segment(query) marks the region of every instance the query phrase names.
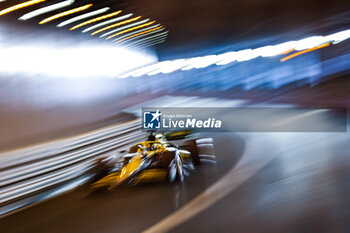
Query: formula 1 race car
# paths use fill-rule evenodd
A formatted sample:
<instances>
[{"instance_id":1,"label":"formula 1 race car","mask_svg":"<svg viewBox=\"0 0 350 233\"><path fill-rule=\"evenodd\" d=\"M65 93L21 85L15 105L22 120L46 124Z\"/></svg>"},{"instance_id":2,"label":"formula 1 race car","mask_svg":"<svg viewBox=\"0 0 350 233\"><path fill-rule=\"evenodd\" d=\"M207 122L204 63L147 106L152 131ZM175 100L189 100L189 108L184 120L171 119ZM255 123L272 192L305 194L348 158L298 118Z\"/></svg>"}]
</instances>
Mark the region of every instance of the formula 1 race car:
<instances>
[{"instance_id":1,"label":"formula 1 race car","mask_svg":"<svg viewBox=\"0 0 350 233\"><path fill-rule=\"evenodd\" d=\"M128 153L122 156L110 156L99 158L94 165L94 171L95 173L94 180L90 186L93 189L106 189L110 190L116 187L128 185L134 185L142 183L158 182L167 181L171 183L177 181L182 182L185 176L187 176L196 169L194 165L199 165L202 160L210 161L215 164L215 157L213 151L213 138L195 139L185 139L177 141L177 145L172 141L168 141L167 138L179 138L179 133L174 135L168 134L166 138L163 134L150 133L146 141L138 143L130 147Z\"/></svg>"}]
</instances>

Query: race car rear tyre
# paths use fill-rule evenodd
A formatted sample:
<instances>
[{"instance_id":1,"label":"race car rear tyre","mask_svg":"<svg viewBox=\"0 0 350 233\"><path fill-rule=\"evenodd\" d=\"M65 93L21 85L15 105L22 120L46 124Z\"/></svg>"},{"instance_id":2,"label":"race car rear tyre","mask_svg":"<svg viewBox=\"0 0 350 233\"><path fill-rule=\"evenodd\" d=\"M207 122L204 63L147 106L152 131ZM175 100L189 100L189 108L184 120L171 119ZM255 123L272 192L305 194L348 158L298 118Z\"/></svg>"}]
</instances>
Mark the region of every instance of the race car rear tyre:
<instances>
[{"instance_id":1,"label":"race car rear tyre","mask_svg":"<svg viewBox=\"0 0 350 233\"><path fill-rule=\"evenodd\" d=\"M138 146L136 145L132 146L129 148L129 153L136 153L138 149Z\"/></svg>"}]
</instances>

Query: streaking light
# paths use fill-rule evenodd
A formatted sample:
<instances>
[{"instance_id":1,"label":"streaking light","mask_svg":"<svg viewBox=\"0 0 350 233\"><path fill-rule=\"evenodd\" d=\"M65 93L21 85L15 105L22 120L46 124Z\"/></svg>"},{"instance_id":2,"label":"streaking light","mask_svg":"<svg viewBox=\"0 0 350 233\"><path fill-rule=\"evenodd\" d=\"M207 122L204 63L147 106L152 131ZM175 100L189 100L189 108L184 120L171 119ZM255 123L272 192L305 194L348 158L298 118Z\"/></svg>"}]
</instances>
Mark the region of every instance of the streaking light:
<instances>
[{"instance_id":1,"label":"streaking light","mask_svg":"<svg viewBox=\"0 0 350 233\"><path fill-rule=\"evenodd\" d=\"M103 28L92 33L91 35L94 35L109 29L113 28L129 23L137 20L141 18L141 16L137 16L139 17L135 17L131 19L127 20L114 24L111 25Z\"/></svg>"},{"instance_id":2,"label":"streaking light","mask_svg":"<svg viewBox=\"0 0 350 233\"><path fill-rule=\"evenodd\" d=\"M107 40L115 37L122 34L135 30L141 28L151 25L152 24L156 22L154 21L146 23L145 23L138 26L133 27L122 31L114 34L108 37Z\"/></svg>"},{"instance_id":3,"label":"streaking light","mask_svg":"<svg viewBox=\"0 0 350 233\"><path fill-rule=\"evenodd\" d=\"M253 50L251 49L245 49L247 50L243 50L238 52L238 56L237 60L238 62L247 61L255 58L259 56L260 55Z\"/></svg>"},{"instance_id":4,"label":"streaking light","mask_svg":"<svg viewBox=\"0 0 350 233\"><path fill-rule=\"evenodd\" d=\"M133 47L142 48L147 47L157 44L162 43L167 39L165 38L160 38L162 39L158 39L144 42L140 43L137 44L132 46L127 46L130 47L135 48ZM169 73L173 72L174 71L169 71Z\"/></svg>"},{"instance_id":5,"label":"streaking light","mask_svg":"<svg viewBox=\"0 0 350 233\"><path fill-rule=\"evenodd\" d=\"M87 28L82 31L84 33L100 27L113 23L118 21L123 20L132 16L133 14L131 13L129 14L115 18L115 19L108 20L106 21L95 25Z\"/></svg>"},{"instance_id":6,"label":"streaking light","mask_svg":"<svg viewBox=\"0 0 350 233\"><path fill-rule=\"evenodd\" d=\"M328 39L326 37L320 36L314 36L312 37L306 38L298 41L297 45L295 46L295 50L299 51L312 48L320 45L326 43Z\"/></svg>"},{"instance_id":7,"label":"streaking light","mask_svg":"<svg viewBox=\"0 0 350 233\"><path fill-rule=\"evenodd\" d=\"M142 69L135 71L137 72L133 72L130 74L134 77L138 77L150 72L158 69L162 67L166 64L168 63L166 62L158 62L160 63L156 63L146 67L140 68Z\"/></svg>"},{"instance_id":8,"label":"streaking light","mask_svg":"<svg viewBox=\"0 0 350 233\"><path fill-rule=\"evenodd\" d=\"M114 42L121 39L125 38L138 33L143 32L147 30L155 28L161 26L160 24L158 24L145 28L132 32L118 38L119 39L114 39L113 42ZM138 39L136 38L143 36L141 35L139 36L138 36L132 39Z\"/></svg>"},{"instance_id":9,"label":"streaking light","mask_svg":"<svg viewBox=\"0 0 350 233\"><path fill-rule=\"evenodd\" d=\"M294 42L296 41L291 41L289 42L284 43L277 45L271 45L258 48L254 50L258 55L258 56L265 57L270 57L274 56L295 50L296 43Z\"/></svg>"},{"instance_id":10,"label":"streaking light","mask_svg":"<svg viewBox=\"0 0 350 233\"><path fill-rule=\"evenodd\" d=\"M164 69L164 67L171 67L171 64L174 64L179 63L186 60L183 59L179 59L181 60L171 61L166 61L162 62L162 65L158 68L146 74L150 76L152 75L156 75L160 73L161 73L162 69Z\"/></svg>"},{"instance_id":11,"label":"streaking light","mask_svg":"<svg viewBox=\"0 0 350 233\"><path fill-rule=\"evenodd\" d=\"M337 44L349 38L350 38L350 30L344 30L346 31L342 31L328 36L327 37L330 41L334 41L331 43L336 44Z\"/></svg>"},{"instance_id":12,"label":"streaking light","mask_svg":"<svg viewBox=\"0 0 350 233\"><path fill-rule=\"evenodd\" d=\"M330 43L325 43L327 44L323 44L323 45L312 48L298 52L290 55L280 60L282 62L286 61L297 56L313 51L319 49L326 47L330 45Z\"/></svg>"},{"instance_id":13,"label":"streaking light","mask_svg":"<svg viewBox=\"0 0 350 233\"><path fill-rule=\"evenodd\" d=\"M194 60L190 61L190 65L189 65L185 67L181 69L183 70L189 70L195 68L195 69L204 68L211 65L216 63L218 61L219 57L215 55L208 55L210 56L200 57L197 59L192 59Z\"/></svg>"},{"instance_id":14,"label":"streaking light","mask_svg":"<svg viewBox=\"0 0 350 233\"><path fill-rule=\"evenodd\" d=\"M146 34L157 30L157 31L161 29L164 29L163 26L159 26L161 27L158 27L142 32L136 34L125 38L117 41L115 42L116 44L121 42L132 38L137 36Z\"/></svg>"},{"instance_id":15,"label":"streaking light","mask_svg":"<svg viewBox=\"0 0 350 233\"><path fill-rule=\"evenodd\" d=\"M133 76L131 77L139 77L150 72L158 69L170 63L167 61L162 61L164 62L159 62L151 64L152 65L145 66L136 70L134 70L123 75L119 76L119 78L125 78Z\"/></svg>"},{"instance_id":16,"label":"streaking light","mask_svg":"<svg viewBox=\"0 0 350 233\"><path fill-rule=\"evenodd\" d=\"M219 59L220 61L215 64L218 65L225 65L234 61L237 59L237 52L230 52L226 53L219 55L221 59Z\"/></svg>"},{"instance_id":17,"label":"streaking light","mask_svg":"<svg viewBox=\"0 0 350 233\"><path fill-rule=\"evenodd\" d=\"M136 47L143 48L153 46L157 44L163 43L166 39L161 39L163 40L152 41L154 42L148 44L144 43L146 44L137 45ZM168 72L170 73L173 71Z\"/></svg>"},{"instance_id":18,"label":"streaking light","mask_svg":"<svg viewBox=\"0 0 350 233\"><path fill-rule=\"evenodd\" d=\"M24 21L35 17L46 13L60 9L68 6L74 3L76 1L74 0L68 0L66 1L65 1L55 4L45 7L35 10L24 15L18 19Z\"/></svg>"},{"instance_id":19,"label":"streaking light","mask_svg":"<svg viewBox=\"0 0 350 233\"><path fill-rule=\"evenodd\" d=\"M155 38L154 36L147 37L143 39L135 41L136 42L126 44L124 47L130 48L131 47L138 47L145 44L153 43L159 41L165 41L167 37L167 34L161 35L161 37L158 33Z\"/></svg>"},{"instance_id":20,"label":"streaking light","mask_svg":"<svg viewBox=\"0 0 350 233\"><path fill-rule=\"evenodd\" d=\"M151 72L147 73L147 75L155 75L160 73L164 73L164 74L173 72L174 71L179 69L187 64L187 59L177 59L179 60L171 61L164 63L162 67L158 69Z\"/></svg>"},{"instance_id":21,"label":"streaking light","mask_svg":"<svg viewBox=\"0 0 350 233\"><path fill-rule=\"evenodd\" d=\"M167 30L166 32L164 32L148 37L144 38L132 43L130 43L126 46L131 46L135 44L137 44L141 42L150 40L151 39L159 39L167 36L168 32Z\"/></svg>"},{"instance_id":22,"label":"streaking light","mask_svg":"<svg viewBox=\"0 0 350 233\"><path fill-rule=\"evenodd\" d=\"M106 15L95 18L81 23L71 28L70 29L70 30L74 30L76 29L92 23L102 20L115 16L121 13L122 11L120 10L115 12L114 12Z\"/></svg>"},{"instance_id":23,"label":"streaking light","mask_svg":"<svg viewBox=\"0 0 350 233\"><path fill-rule=\"evenodd\" d=\"M65 46L59 47L43 45L33 46L28 45L20 47L16 45L10 46L4 46L0 45L1 54L0 59L0 72L3 74L24 74L26 77L32 75L45 75L46 77L69 78L94 78L98 77L115 78L117 75L132 69L138 68L157 61L157 56L153 53L145 52L117 47L112 44L95 46L93 45L79 44L69 47Z\"/></svg>"},{"instance_id":24,"label":"streaking light","mask_svg":"<svg viewBox=\"0 0 350 233\"><path fill-rule=\"evenodd\" d=\"M282 62L286 61L294 57L319 49L329 46L332 44L337 44L343 41L350 39L350 29L342 31L326 36L313 36L296 41L291 41L274 45L269 45L258 48L227 52L222 54L214 55L210 55L202 57L197 57L186 59L180 59L169 61L160 62L126 73L118 78L137 77L144 75L153 75L164 71L167 72L172 72L180 69L185 70L204 68L212 64L221 65L225 65L234 62L242 62L254 59L258 57L268 57L279 56L291 53L292 51L298 51L280 60ZM142 44L146 43L146 46L149 46L158 41L158 40L148 43L148 38L142 39L133 43L129 43L126 47L136 45L141 43ZM136 35L132 35L132 40L139 37ZM122 45L127 42L119 43L121 38L117 42ZM123 40L127 40L126 36ZM172 67L167 69L168 66ZM163 41L160 38L159 41Z\"/></svg>"},{"instance_id":25,"label":"streaking light","mask_svg":"<svg viewBox=\"0 0 350 233\"><path fill-rule=\"evenodd\" d=\"M281 53L281 54L285 55L290 53L294 51L296 49L293 48L288 50L287 50Z\"/></svg>"},{"instance_id":26,"label":"streaking light","mask_svg":"<svg viewBox=\"0 0 350 233\"><path fill-rule=\"evenodd\" d=\"M18 4L15 5L0 11L0 16L1 16L14 11L27 7L33 5L46 1L47 0L33 0L29 1Z\"/></svg>"},{"instance_id":27,"label":"streaking light","mask_svg":"<svg viewBox=\"0 0 350 233\"><path fill-rule=\"evenodd\" d=\"M110 31L101 35L100 38L102 38L106 36L120 31L128 28L142 24L147 22L151 19L146 19L144 20L130 24L116 29Z\"/></svg>"},{"instance_id":28,"label":"streaking light","mask_svg":"<svg viewBox=\"0 0 350 233\"><path fill-rule=\"evenodd\" d=\"M107 7L94 11L78 16L75 17L62 22L61 23L56 26L58 27L62 27L77 21L94 16L100 14L101 14L109 10L110 8L108 7Z\"/></svg>"},{"instance_id":29,"label":"streaking light","mask_svg":"<svg viewBox=\"0 0 350 233\"><path fill-rule=\"evenodd\" d=\"M147 38L150 36L148 35L154 34L160 32L161 32L165 29L163 28L159 28L161 29L154 30L154 31L139 35L136 36L131 38L131 39L126 40L120 43L117 44L124 46L122 45L127 44L131 43L130 42L130 41L135 40L140 41L138 40L136 39L139 39L141 36L141 38L147 36L148 36ZM168 31L164 31L167 32L168 34ZM114 40L116 41L119 39Z\"/></svg>"},{"instance_id":30,"label":"streaking light","mask_svg":"<svg viewBox=\"0 0 350 233\"><path fill-rule=\"evenodd\" d=\"M38 23L40 24L44 24L59 18L72 14L85 10L94 5L92 4L89 4L79 7L66 11L59 13L55 15L49 17L45 19Z\"/></svg>"}]
</instances>

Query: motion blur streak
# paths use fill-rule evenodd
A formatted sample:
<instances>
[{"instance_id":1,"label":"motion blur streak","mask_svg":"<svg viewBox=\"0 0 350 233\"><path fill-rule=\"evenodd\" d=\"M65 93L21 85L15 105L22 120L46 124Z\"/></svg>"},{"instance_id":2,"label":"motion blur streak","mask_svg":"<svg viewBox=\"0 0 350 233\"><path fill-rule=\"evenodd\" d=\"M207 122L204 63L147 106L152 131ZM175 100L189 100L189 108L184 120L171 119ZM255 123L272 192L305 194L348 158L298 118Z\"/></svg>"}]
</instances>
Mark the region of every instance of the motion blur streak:
<instances>
[{"instance_id":1,"label":"motion blur streak","mask_svg":"<svg viewBox=\"0 0 350 233\"><path fill-rule=\"evenodd\" d=\"M119 40L130 36L141 32L147 31L147 30L155 28L161 26L160 24L158 24L142 29L129 33L118 38L113 40L114 42ZM142 36L143 35L139 36L138 36L133 39L135 39ZM109 39L107 38L106 38L107 40Z\"/></svg>"},{"instance_id":2,"label":"motion blur streak","mask_svg":"<svg viewBox=\"0 0 350 233\"><path fill-rule=\"evenodd\" d=\"M313 37L304 38L306 39L299 40L295 47L295 50L299 51L316 47L325 43L328 41L327 37L321 36L311 36Z\"/></svg>"},{"instance_id":3,"label":"motion blur streak","mask_svg":"<svg viewBox=\"0 0 350 233\"><path fill-rule=\"evenodd\" d=\"M147 37L143 39L141 39L135 42L128 44L128 46L131 46L135 44L142 43L144 42L142 41L148 41L152 39L158 39L162 38L162 39L167 36L168 32L162 32L164 33L160 33L149 37Z\"/></svg>"},{"instance_id":4,"label":"motion blur streak","mask_svg":"<svg viewBox=\"0 0 350 233\"><path fill-rule=\"evenodd\" d=\"M92 33L91 35L94 35L109 29L113 28L129 23L137 20L141 18L141 16L137 16L139 17L135 17L131 19L120 22L109 26L103 28Z\"/></svg>"},{"instance_id":5,"label":"motion blur streak","mask_svg":"<svg viewBox=\"0 0 350 233\"><path fill-rule=\"evenodd\" d=\"M76 29L92 23L106 19L117 15L121 13L122 11L120 10L103 16L102 16L86 21L79 24L71 28L70 29L70 30L74 30Z\"/></svg>"},{"instance_id":6,"label":"motion blur streak","mask_svg":"<svg viewBox=\"0 0 350 233\"><path fill-rule=\"evenodd\" d=\"M29 1L15 5L0 11L0 16L4 15L11 12L24 8L32 5L40 3L45 1L47 0L33 0Z\"/></svg>"},{"instance_id":7,"label":"motion blur streak","mask_svg":"<svg viewBox=\"0 0 350 233\"><path fill-rule=\"evenodd\" d=\"M331 35L327 37L330 41L334 41L331 43L336 44L337 44L343 41L348 39L349 37L350 39L350 30L344 30L346 31L342 31Z\"/></svg>"},{"instance_id":8,"label":"motion blur streak","mask_svg":"<svg viewBox=\"0 0 350 233\"><path fill-rule=\"evenodd\" d=\"M182 67L185 64L186 60L184 59L180 59L175 62L170 63L166 62L164 62L162 67L159 68L151 71L152 72L147 73L147 75L155 75L161 73L169 73L173 71L174 70L178 69L178 67ZM166 65L168 66L164 66L164 65L168 64Z\"/></svg>"},{"instance_id":9,"label":"motion blur streak","mask_svg":"<svg viewBox=\"0 0 350 233\"><path fill-rule=\"evenodd\" d=\"M149 51L145 52L140 52L136 50L127 49L115 47L114 45L105 46L87 45L76 45L68 47L29 46L20 47L14 46L0 48L1 52L0 61L0 73L5 74L43 75L55 78L59 77L63 78L67 77L72 78L102 77L113 78L117 75L132 69L146 65L157 61L157 57Z\"/></svg>"},{"instance_id":10,"label":"motion blur streak","mask_svg":"<svg viewBox=\"0 0 350 233\"><path fill-rule=\"evenodd\" d=\"M131 13L129 14L118 17L114 19L108 20L106 21L95 25L87 28L82 31L84 33L100 27L113 23L118 21L123 20L132 16L133 14Z\"/></svg>"},{"instance_id":11,"label":"motion blur streak","mask_svg":"<svg viewBox=\"0 0 350 233\"><path fill-rule=\"evenodd\" d=\"M332 44L337 44L350 38L350 29L342 31L326 36L314 36L302 39L298 41L291 41L280 44L264 46L259 48L251 49L246 49L238 51L233 51L220 54L216 55L216 62L203 62L204 65L201 65L197 68L204 68L210 65L216 64L217 65L225 65L234 62L239 62L248 61L254 59L258 57L267 57L280 56L291 52L295 50L302 52L300 53L298 52L283 59L281 59L281 62L296 56L306 53L310 51L328 46ZM214 55L209 55L201 57L195 57L187 59L183 64L173 71L181 69L188 66L192 66L200 60L205 61L207 57L208 59ZM157 72L148 73L150 72L141 72L149 69L141 69L132 71L125 74L118 78L124 78L131 77L135 74L138 74L138 76L146 75L152 75ZM169 66L172 62L176 63L178 59L177 59L159 63L158 69L162 69L163 66ZM150 67L154 67L151 64Z\"/></svg>"},{"instance_id":12,"label":"motion blur streak","mask_svg":"<svg viewBox=\"0 0 350 233\"><path fill-rule=\"evenodd\" d=\"M218 59L218 56L214 55L210 56L209 56L201 58L195 58L191 59L191 65L186 66L181 69L182 70L190 70L194 68L196 68L196 69L205 67L215 63ZM163 74L163 71L162 72Z\"/></svg>"},{"instance_id":13,"label":"motion blur streak","mask_svg":"<svg viewBox=\"0 0 350 233\"><path fill-rule=\"evenodd\" d=\"M164 36L163 38L159 38L148 40L141 42L134 43L126 45L125 47L128 48L132 47L133 48L142 48L152 46L152 45L164 42L166 39Z\"/></svg>"},{"instance_id":14,"label":"motion blur streak","mask_svg":"<svg viewBox=\"0 0 350 233\"><path fill-rule=\"evenodd\" d=\"M297 56L313 51L319 49L329 46L330 46L330 43L326 43L326 44L313 48L301 51L290 55L280 60L282 62L286 61Z\"/></svg>"},{"instance_id":15,"label":"motion blur streak","mask_svg":"<svg viewBox=\"0 0 350 233\"><path fill-rule=\"evenodd\" d=\"M64 21L61 23L56 26L58 27L62 27L77 21L93 16L104 13L105 12L109 10L110 8L108 7L107 7L94 11L78 16L75 17L68 20Z\"/></svg>"},{"instance_id":16,"label":"motion blur streak","mask_svg":"<svg viewBox=\"0 0 350 233\"><path fill-rule=\"evenodd\" d=\"M129 29L124 30L120 32L114 34L108 37L107 39L110 39L119 35L135 30L141 28L148 26L156 22L154 21L147 23L137 26L133 27Z\"/></svg>"},{"instance_id":17,"label":"motion blur streak","mask_svg":"<svg viewBox=\"0 0 350 233\"><path fill-rule=\"evenodd\" d=\"M57 14L52 16L45 19L38 23L40 24L44 24L59 18L72 14L85 10L91 7L92 6L94 5L92 4L89 4L76 8L60 13Z\"/></svg>"},{"instance_id":18,"label":"motion blur streak","mask_svg":"<svg viewBox=\"0 0 350 233\"><path fill-rule=\"evenodd\" d=\"M133 73L133 76L131 77L139 77L143 75L145 73L147 73L158 68L162 66L164 62L158 62L160 63L156 63L152 65L144 67L139 69L138 72ZM126 76L124 76L119 77L122 78Z\"/></svg>"},{"instance_id":19,"label":"motion blur streak","mask_svg":"<svg viewBox=\"0 0 350 233\"><path fill-rule=\"evenodd\" d=\"M161 43L165 41L167 37L167 34L165 34L165 35L154 38L150 38L148 37L144 39L140 40L137 41L126 45L125 47L148 47L155 44Z\"/></svg>"},{"instance_id":20,"label":"motion blur streak","mask_svg":"<svg viewBox=\"0 0 350 233\"><path fill-rule=\"evenodd\" d=\"M115 42L116 44L122 42L122 41L126 41L127 40L137 36L146 34L160 29L163 29L163 26L158 26L160 27L157 27L153 29L152 29L139 33L136 34L123 39L119 40Z\"/></svg>"},{"instance_id":21,"label":"motion blur streak","mask_svg":"<svg viewBox=\"0 0 350 233\"><path fill-rule=\"evenodd\" d=\"M244 157L238 161L238 164L231 169L219 180L188 203L159 222L151 227L143 231L143 233L147 233L168 232L172 230L177 226L189 220L214 204L229 194L255 175L278 156L274 153L273 155L269 155L259 163L253 163L250 158ZM261 151L268 150L272 151L276 149L274 145L269 144L260 145ZM257 148L252 149L248 148L246 154L255 156L255 157L259 155L259 153L252 154Z\"/></svg>"},{"instance_id":22,"label":"motion blur streak","mask_svg":"<svg viewBox=\"0 0 350 233\"><path fill-rule=\"evenodd\" d=\"M65 1L55 4L45 7L38 9L34 11L28 13L20 17L19 20L20 20L24 21L35 17L52 11L66 7L74 3L76 1L74 0L68 0L66 1Z\"/></svg>"},{"instance_id":23,"label":"motion blur streak","mask_svg":"<svg viewBox=\"0 0 350 233\"><path fill-rule=\"evenodd\" d=\"M137 44L134 46L132 47L140 48L144 48L152 46L158 44L165 42L166 39L164 38L159 40L153 41L150 43L143 43Z\"/></svg>"},{"instance_id":24,"label":"motion blur streak","mask_svg":"<svg viewBox=\"0 0 350 233\"><path fill-rule=\"evenodd\" d=\"M144 20L130 24L116 29L110 31L101 35L100 38L102 38L108 35L121 31L128 28L142 24L147 22L151 19L146 19Z\"/></svg>"},{"instance_id":25,"label":"motion blur streak","mask_svg":"<svg viewBox=\"0 0 350 233\"><path fill-rule=\"evenodd\" d=\"M296 49L293 48L291 49L290 49L281 53L282 54L284 54L285 55L290 53L294 51Z\"/></svg>"}]
</instances>

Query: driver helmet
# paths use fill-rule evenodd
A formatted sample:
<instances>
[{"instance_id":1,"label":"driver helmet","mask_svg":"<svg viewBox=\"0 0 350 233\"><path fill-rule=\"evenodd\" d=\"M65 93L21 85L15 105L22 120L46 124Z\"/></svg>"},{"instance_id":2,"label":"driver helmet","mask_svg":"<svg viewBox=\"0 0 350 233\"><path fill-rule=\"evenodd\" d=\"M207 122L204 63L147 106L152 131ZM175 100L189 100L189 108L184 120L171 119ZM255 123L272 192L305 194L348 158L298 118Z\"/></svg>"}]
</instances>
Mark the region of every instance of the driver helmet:
<instances>
[{"instance_id":1,"label":"driver helmet","mask_svg":"<svg viewBox=\"0 0 350 233\"><path fill-rule=\"evenodd\" d=\"M156 138L153 132L149 134L147 138L147 141L155 141L156 139Z\"/></svg>"},{"instance_id":2,"label":"driver helmet","mask_svg":"<svg viewBox=\"0 0 350 233\"><path fill-rule=\"evenodd\" d=\"M139 153L139 154L143 152L144 151L144 147L140 145L138 145L137 153Z\"/></svg>"},{"instance_id":3,"label":"driver helmet","mask_svg":"<svg viewBox=\"0 0 350 233\"><path fill-rule=\"evenodd\" d=\"M146 150L149 150L147 151L152 150L154 149L153 144L154 143L147 143L146 146Z\"/></svg>"}]
</instances>

